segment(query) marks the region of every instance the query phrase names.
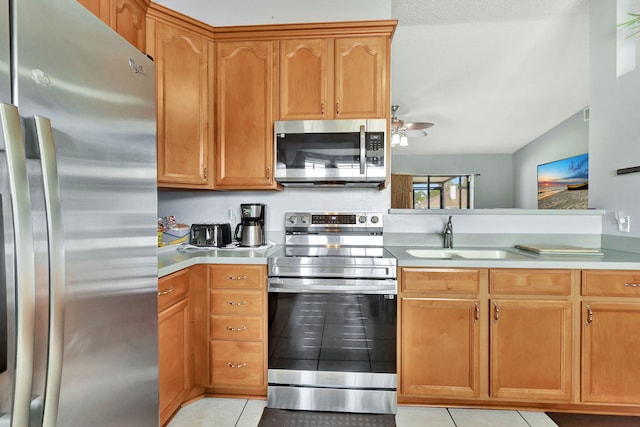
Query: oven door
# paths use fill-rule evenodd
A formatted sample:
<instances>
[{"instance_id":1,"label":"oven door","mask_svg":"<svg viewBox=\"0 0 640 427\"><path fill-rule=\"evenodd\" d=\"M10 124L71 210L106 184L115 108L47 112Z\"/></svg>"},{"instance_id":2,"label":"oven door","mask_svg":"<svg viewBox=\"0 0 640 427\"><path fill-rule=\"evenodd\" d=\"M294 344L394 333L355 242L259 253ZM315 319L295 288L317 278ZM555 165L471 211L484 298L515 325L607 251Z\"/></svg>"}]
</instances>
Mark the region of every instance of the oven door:
<instances>
[{"instance_id":1,"label":"oven door","mask_svg":"<svg viewBox=\"0 0 640 427\"><path fill-rule=\"evenodd\" d=\"M319 292L316 284L311 291L295 291L275 292L271 285L269 295L268 406L277 408L311 410L381 413L395 413L397 404L396 343L397 302L395 293L352 293L332 291Z\"/></svg>"}]
</instances>

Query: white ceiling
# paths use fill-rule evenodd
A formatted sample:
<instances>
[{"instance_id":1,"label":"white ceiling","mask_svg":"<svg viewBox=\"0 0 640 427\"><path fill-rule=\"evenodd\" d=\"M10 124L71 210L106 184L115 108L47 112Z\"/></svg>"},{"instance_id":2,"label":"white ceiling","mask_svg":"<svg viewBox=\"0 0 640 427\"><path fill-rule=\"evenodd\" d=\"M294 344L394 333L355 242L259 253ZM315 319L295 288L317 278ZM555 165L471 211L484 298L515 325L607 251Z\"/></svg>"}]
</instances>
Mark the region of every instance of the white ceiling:
<instances>
[{"instance_id":1,"label":"white ceiling","mask_svg":"<svg viewBox=\"0 0 640 427\"><path fill-rule=\"evenodd\" d=\"M512 153L589 105L589 37L588 32L589 0L392 0L392 17L400 20L392 44L392 104L401 105L397 116L406 121L431 121L436 125L428 130L428 137L410 138L408 147L396 147L396 154Z\"/></svg>"},{"instance_id":2,"label":"white ceiling","mask_svg":"<svg viewBox=\"0 0 640 427\"><path fill-rule=\"evenodd\" d=\"M397 18L399 22L392 44L391 102L401 106L397 116L406 121L425 121L435 123L425 138L410 138L408 147L393 148L399 154L512 153L582 109L589 104L589 38L588 34L589 0L350 0L346 3L342 0L237 0L233 2L218 0L155 0L161 4L216 26L321 21L359 20Z\"/></svg>"}]
</instances>

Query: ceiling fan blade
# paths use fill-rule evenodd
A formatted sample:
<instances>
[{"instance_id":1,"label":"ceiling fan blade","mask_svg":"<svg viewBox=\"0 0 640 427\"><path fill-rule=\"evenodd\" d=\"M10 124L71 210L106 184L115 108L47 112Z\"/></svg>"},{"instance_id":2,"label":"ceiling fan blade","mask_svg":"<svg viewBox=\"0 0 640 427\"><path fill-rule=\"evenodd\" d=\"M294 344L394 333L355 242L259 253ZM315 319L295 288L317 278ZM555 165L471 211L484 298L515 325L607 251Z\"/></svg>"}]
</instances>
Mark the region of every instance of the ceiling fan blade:
<instances>
[{"instance_id":1,"label":"ceiling fan blade","mask_svg":"<svg viewBox=\"0 0 640 427\"><path fill-rule=\"evenodd\" d=\"M414 130L407 129L405 132L407 137L422 137L427 136L427 133L423 130L414 129Z\"/></svg>"},{"instance_id":2,"label":"ceiling fan blade","mask_svg":"<svg viewBox=\"0 0 640 427\"><path fill-rule=\"evenodd\" d=\"M420 130L429 128L433 126L434 125L433 123L423 122L406 122L408 123L404 123L404 127L408 130Z\"/></svg>"}]
</instances>

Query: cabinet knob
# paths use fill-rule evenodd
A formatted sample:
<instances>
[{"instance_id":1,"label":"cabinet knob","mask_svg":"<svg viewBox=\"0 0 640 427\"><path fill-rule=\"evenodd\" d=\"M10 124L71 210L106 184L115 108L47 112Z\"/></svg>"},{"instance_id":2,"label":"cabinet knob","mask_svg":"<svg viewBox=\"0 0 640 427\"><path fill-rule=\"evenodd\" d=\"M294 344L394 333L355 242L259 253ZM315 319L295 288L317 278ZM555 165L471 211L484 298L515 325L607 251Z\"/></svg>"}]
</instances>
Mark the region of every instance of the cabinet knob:
<instances>
[{"instance_id":1,"label":"cabinet knob","mask_svg":"<svg viewBox=\"0 0 640 427\"><path fill-rule=\"evenodd\" d=\"M229 305L236 306L246 305L247 303L248 302L244 300L242 301L237 302L235 301L227 301L228 306Z\"/></svg>"},{"instance_id":2,"label":"cabinet knob","mask_svg":"<svg viewBox=\"0 0 640 427\"><path fill-rule=\"evenodd\" d=\"M247 278L247 276L246 275L238 276L233 276L229 275L226 277L230 280L246 280Z\"/></svg>"},{"instance_id":3,"label":"cabinet knob","mask_svg":"<svg viewBox=\"0 0 640 427\"><path fill-rule=\"evenodd\" d=\"M237 328L235 327L227 326L226 329L230 331L234 331L241 332L239 331L244 331L248 328L244 325L242 326Z\"/></svg>"},{"instance_id":4,"label":"cabinet knob","mask_svg":"<svg viewBox=\"0 0 640 427\"><path fill-rule=\"evenodd\" d=\"M499 321L500 310L497 304L497 303L494 302L494 323L497 323L498 319Z\"/></svg>"},{"instance_id":5,"label":"cabinet knob","mask_svg":"<svg viewBox=\"0 0 640 427\"><path fill-rule=\"evenodd\" d=\"M336 115L339 116L340 116L340 102L338 102L340 101L336 102Z\"/></svg>"},{"instance_id":6,"label":"cabinet knob","mask_svg":"<svg viewBox=\"0 0 640 427\"><path fill-rule=\"evenodd\" d=\"M323 99L321 102L321 112L323 119L325 116L325 103Z\"/></svg>"},{"instance_id":7,"label":"cabinet knob","mask_svg":"<svg viewBox=\"0 0 640 427\"><path fill-rule=\"evenodd\" d=\"M624 287L640 287L640 283L625 283Z\"/></svg>"}]
</instances>

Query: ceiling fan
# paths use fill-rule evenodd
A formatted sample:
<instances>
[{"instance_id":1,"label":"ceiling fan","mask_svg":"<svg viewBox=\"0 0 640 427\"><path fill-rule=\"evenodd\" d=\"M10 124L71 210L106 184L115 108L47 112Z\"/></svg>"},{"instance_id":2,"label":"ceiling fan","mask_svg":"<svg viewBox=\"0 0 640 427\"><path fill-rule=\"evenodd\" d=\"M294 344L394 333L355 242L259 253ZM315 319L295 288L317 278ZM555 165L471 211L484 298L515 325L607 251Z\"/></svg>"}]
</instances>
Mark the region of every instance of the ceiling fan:
<instances>
[{"instance_id":1,"label":"ceiling fan","mask_svg":"<svg viewBox=\"0 0 640 427\"><path fill-rule=\"evenodd\" d=\"M399 108L399 105L392 105L391 108L392 112L391 123L391 145L408 146L408 141L407 137L417 137L426 136L427 134L424 130L433 126L433 123L425 122L405 122L397 117L396 114Z\"/></svg>"}]
</instances>

